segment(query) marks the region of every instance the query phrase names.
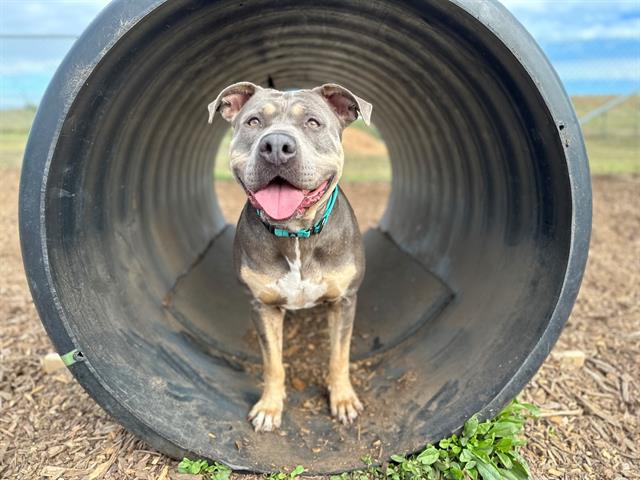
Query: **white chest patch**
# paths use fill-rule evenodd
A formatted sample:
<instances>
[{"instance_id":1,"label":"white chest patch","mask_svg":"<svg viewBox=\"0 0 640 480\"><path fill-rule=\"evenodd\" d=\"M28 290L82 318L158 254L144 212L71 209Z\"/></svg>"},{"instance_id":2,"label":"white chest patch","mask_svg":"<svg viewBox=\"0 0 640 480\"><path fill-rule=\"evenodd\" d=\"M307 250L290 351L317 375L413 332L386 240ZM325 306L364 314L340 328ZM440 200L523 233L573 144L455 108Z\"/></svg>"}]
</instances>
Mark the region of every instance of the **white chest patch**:
<instances>
[{"instance_id":1,"label":"white chest patch","mask_svg":"<svg viewBox=\"0 0 640 480\"><path fill-rule=\"evenodd\" d=\"M293 261L286 259L289 266L289 272L275 282L268 285L269 288L275 290L281 297L287 299L284 308L292 310L298 309L309 308L315 305L317 300L326 293L326 286L319 278L317 282L310 279L303 279L301 269L302 266L299 245L299 239L295 238L295 257Z\"/></svg>"}]
</instances>

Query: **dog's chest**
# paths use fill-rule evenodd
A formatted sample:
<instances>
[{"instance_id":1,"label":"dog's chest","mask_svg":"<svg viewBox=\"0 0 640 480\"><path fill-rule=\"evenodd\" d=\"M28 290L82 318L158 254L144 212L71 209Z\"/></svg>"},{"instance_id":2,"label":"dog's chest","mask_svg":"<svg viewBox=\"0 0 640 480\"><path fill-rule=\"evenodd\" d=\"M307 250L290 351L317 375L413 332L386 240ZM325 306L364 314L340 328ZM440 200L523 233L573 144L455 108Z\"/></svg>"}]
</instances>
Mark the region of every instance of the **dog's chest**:
<instances>
[{"instance_id":1,"label":"dog's chest","mask_svg":"<svg viewBox=\"0 0 640 480\"><path fill-rule=\"evenodd\" d=\"M323 280L322 275L310 275L310 271L306 271L303 279L302 262L297 241L295 247L295 257L292 259L286 258L290 270L285 275L268 285L268 288L275 289L285 302L283 307L291 310L307 308L313 307L318 301L327 291L327 285Z\"/></svg>"},{"instance_id":2,"label":"dog's chest","mask_svg":"<svg viewBox=\"0 0 640 480\"><path fill-rule=\"evenodd\" d=\"M266 304L277 305L289 310L310 308L324 301L331 301L336 300L345 295L356 274L355 264L349 263L340 269L327 270L318 264L310 265L301 258L299 240L295 240L293 256L285 258L288 266L288 270L277 275L268 275L254 271L245 266L241 268L241 278L249 288L256 299Z\"/></svg>"}]
</instances>

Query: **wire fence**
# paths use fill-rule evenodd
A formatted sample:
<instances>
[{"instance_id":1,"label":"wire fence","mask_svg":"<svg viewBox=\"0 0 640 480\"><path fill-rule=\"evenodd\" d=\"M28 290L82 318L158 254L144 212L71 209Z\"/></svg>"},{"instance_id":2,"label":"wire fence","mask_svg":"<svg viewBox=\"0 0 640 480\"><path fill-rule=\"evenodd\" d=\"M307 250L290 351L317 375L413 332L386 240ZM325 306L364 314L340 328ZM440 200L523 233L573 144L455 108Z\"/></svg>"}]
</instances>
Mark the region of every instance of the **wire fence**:
<instances>
[{"instance_id":1,"label":"wire fence","mask_svg":"<svg viewBox=\"0 0 640 480\"><path fill-rule=\"evenodd\" d=\"M635 91L630 93L609 98L605 97L602 99L602 103L581 116L579 120L585 135L602 138L615 137L626 138L624 137L637 138L640 136L640 92Z\"/></svg>"}]
</instances>

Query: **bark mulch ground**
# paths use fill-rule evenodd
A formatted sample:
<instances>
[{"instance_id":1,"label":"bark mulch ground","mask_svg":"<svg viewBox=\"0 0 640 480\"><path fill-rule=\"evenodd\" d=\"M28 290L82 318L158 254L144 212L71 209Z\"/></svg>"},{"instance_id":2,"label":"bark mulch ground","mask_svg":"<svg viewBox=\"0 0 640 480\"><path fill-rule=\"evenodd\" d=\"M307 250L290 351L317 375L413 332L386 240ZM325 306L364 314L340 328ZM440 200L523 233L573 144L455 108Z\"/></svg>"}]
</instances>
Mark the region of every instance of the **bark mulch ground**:
<instances>
[{"instance_id":1,"label":"bark mulch ground","mask_svg":"<svg viewBox=\"0 0 640 480\"><path fill-rule=\"evenodd\" d=\"M536 479L640 479L639 413L640 353L640 211L640 177L597 177L594 181L594 230L587 273L575 309L553 353L521 396L542 408L542 417L527 426L528 446L523 450ZM0 172L0 479L177 479L176 462L151 450L110 419L65 371L45 374L40 361L52 348L35 312L24 276L20 255L17 228L18 169L8 168ZM380 214L388 190L385 184L357 184L345 188L364 227L373 224ZM223 209L231 218L242 203L241 193L232 183L217 186L223 199ZM256 477L237 475L244 480ZM379 199L371 206L370 198Z\"/></svg>"}]
</instances>

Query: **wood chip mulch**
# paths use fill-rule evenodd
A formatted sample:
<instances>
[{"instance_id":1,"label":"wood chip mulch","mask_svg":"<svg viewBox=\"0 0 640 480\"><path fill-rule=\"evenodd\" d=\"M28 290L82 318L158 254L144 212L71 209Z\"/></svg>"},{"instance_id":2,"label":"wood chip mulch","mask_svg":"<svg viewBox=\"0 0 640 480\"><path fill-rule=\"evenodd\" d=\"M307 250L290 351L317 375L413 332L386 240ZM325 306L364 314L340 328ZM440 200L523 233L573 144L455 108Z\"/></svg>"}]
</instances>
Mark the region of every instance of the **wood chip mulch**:
<instances>
[{"instance_id":1,"label":"wood chip mulch","mask_svg":"<svg viewBox=\"0 0 640 480\"><path fill-rule=\"evenodd\" d=\"M594 179L594 226L589 264L580 295L567 326L549 358L521 396L542 408L542 417L527 426L528 446L522 451L531 464L534 479L640 479L640 413L638 397L640 390L640 247L640 176L620 177L598 177ZM187 478L176 473L177 462L150 450L107 416L88 396L64 369L46 374L40 361L53 350L34 309L25 279L20 256L17 228L17 197L19 173L14 167L0 170L0 479L172 479ZM386 193L386 186L360 184L346 189L364 228L371 225L380 214ZM233 185L223 184L217 187L224 199L222 206L229 216L238 210L242 198ZM362 199L369 198L373 187L380 204L373 207ZM253 480L254 476L236 475L244 480Z\"/></svg>"}]
</instances>

